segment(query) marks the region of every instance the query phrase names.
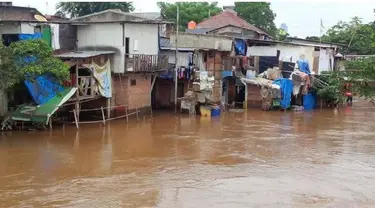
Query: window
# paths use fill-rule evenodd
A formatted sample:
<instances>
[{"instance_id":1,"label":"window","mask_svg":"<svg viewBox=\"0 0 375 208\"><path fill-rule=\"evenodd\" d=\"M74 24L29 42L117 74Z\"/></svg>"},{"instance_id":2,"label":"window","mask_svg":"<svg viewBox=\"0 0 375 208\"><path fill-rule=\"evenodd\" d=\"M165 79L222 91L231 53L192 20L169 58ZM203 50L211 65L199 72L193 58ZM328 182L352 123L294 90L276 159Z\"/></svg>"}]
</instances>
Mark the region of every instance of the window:
<instances>
[{"instance_id":1,"label":"window","mask_svg":"<svg viewBox=\"0 0 375 208\"><path fill-rule=\"evenodd\" d=\"M131 83L131 86L135 86L136 85L136 81L137 80L133 79L129 81L131 81L130 85Z\"/></svg>"},{"instance_id":2,"label":"window","mask_svg":"<svg viewBox=\"0 0 375 208\"><path fill-rule=\"evenodd\" d=\"M130 41L129 37L126 37L125 40L125 55L126 53L125 57L128 58L129 56L129 41L130 43L129 39Z\"/></svg>"}]
</instances>

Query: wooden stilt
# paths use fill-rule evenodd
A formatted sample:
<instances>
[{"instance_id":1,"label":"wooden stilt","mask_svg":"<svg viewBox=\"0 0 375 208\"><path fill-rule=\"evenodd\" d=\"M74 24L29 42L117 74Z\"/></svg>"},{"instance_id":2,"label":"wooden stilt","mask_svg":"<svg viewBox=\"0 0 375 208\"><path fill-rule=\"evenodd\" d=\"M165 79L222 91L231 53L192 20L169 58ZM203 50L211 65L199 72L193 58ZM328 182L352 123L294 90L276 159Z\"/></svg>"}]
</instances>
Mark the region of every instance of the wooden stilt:
<instances>
[{"instance_id":1,"label":"wooden stilt","mask_svg":"<svg viewBox=\"0 0 375 208\"><path fill-rule=\"evenodd\" d=\"M129 122L128 107L125 106L125 110L127 123Z\"/></svg>"},{"instance_id":2,"label":"wooden stilt","mask_svg":"<svg viewBox=\"0 0 375 208\"><path fill-rule=\"evenodd\" d=\"M106 123L105 118L104 109L105 108L101 107L102 117L104 126Z\"/></svg>"},{"instance_id":3,"label":"wooden stilt","mask_svg":"<svg viewBox=\"0 0 375 208\"><path fill-rule=\"evenodd\" d=\"M50 117L49 122L49 127L51 131L52 129L52 119Z\"/></svg>"},{"instance_id":4,"label":"wooden stilt","mask_svg":"<svg viewBox=\"0 0 375 208\"><path fill-rule=\"evenodd\" d=\"M76 128L79 129L79 125L78 122L79 122L77 118L77 116L76 109L73 109L73 112L75 120Z\"/></svg>"},{"instance_id":5,"label":"wooden stilt","mask_svg":"<svg viewBox=\"0 0 375 208\"><path fill-rule=\"evenodd\" d=\"M138 107L136 107L136 112L137 120L139 123L139 114Z\"/></svg>"}]
</instances>

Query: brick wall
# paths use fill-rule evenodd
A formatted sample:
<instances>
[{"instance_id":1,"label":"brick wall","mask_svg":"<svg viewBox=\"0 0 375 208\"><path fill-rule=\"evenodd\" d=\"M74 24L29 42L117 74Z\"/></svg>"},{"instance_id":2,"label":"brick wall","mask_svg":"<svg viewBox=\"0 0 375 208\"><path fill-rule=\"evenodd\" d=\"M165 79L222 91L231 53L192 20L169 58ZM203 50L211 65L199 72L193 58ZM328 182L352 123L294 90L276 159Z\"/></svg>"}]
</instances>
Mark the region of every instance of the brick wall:
<instances>
[{"instance_id":1,"label":"brick wall","mask_svg":"<svg viewBox=\"0 0 375 208\"><path fill-rule=\"evenodd\" d=\"M151 90L151 84L152 80L151 79L151 75L137 74L129 74L128 77L128 99L129 109L133 109L137 108L148 107L151 105L151 94L150 96ZM131 85L132 80L135 80L135 85Z\"/></svg>"},{"instance_id":2,"label":"brick wall","mask_svg":"<svg viewBox=\"0 0 375 208\"><path fill-rule=\"evenodd\" d=\"M112 101L112 106L116 106L125 105L131 110L136 108L149 107L151 103L151 98L150 94L151 86L151 75L137 74L128 74L124 75L121 75L121 80L119 75L112 75L113 96ZM132 80L135 80L135 85L131 85Z\"/></svg>"},{"instance_id":3,"label":"brick wall","mask_svg":"<svg viewBox=\"0 0 375 208\"><path fill-rule=\"evenodd\" d=\"M260 107L262 103L262 98L260 92L261 87L256 85L247 84L247 90L248 107Z\"/></svg>"}]
</instances>

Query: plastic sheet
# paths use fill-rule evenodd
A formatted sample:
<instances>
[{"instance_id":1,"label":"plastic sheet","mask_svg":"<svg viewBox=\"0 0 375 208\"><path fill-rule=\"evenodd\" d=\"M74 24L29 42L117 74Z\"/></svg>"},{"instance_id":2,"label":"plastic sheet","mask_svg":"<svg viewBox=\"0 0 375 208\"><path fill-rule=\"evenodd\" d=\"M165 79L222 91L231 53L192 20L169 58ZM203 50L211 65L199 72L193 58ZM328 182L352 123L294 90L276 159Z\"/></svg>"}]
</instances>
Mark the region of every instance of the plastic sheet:
<instances>
[{"instance_id":1,"label":"plastic sheet","mask_svg":"<svg viewBox=\"0 0 375 208\"><path fill-rule=\"evenodd\" d=\"M37 77L33 80L25 80L24 82L29 92L35 103L39 105L43 104L47 102L54 97L59 93L63 91L65 89L57 82L56 82L53 76L49 74L45 74Z\"/></svg>"},{"instance_id":2,"label":"plastic sheet","mask_svg":"<svg viewBox=\"0 0 375 208\"><path fill-rule=\"evenodd\" d=\"M292 80L284 78L280 79L277 79L272 83L280 86L282 98L281 103L281 107L285 109L289 108L291 103L291 99L293 90L293 84Z\"/></svg>"}]
</instances>

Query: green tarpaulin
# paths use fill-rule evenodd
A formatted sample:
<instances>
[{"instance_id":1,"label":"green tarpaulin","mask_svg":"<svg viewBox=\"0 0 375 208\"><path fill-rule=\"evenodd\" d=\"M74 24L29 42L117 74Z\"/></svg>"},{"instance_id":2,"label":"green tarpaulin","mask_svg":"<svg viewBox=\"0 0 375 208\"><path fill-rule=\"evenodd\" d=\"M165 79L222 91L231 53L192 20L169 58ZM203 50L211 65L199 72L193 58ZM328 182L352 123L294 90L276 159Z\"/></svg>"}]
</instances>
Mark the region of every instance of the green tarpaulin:
<instances>
[{"instance_id":1,"label":"green tarpaulin","mask_svg":"<svg viewBox=\"0 0 375 208\"><path fill-rule=\"evenodd\" d=\"M63 91L51 99L46 103L38 106L31 104L24 104L19 107L16 111L12 112L11 118L12 120L21 121L28 121L47 124L49 120L50 117L57 111L59 107L69 100L75 93L77 89L75 88L65 88Z\"/></svg>"}]
</instances>

